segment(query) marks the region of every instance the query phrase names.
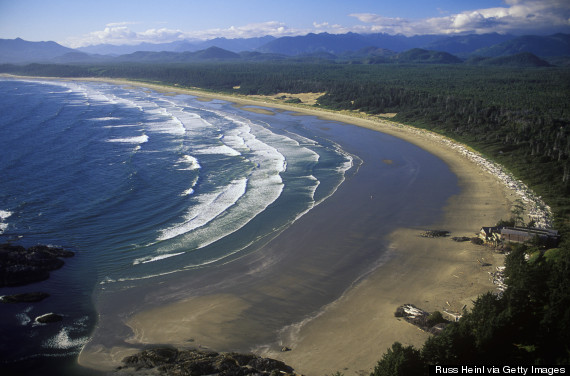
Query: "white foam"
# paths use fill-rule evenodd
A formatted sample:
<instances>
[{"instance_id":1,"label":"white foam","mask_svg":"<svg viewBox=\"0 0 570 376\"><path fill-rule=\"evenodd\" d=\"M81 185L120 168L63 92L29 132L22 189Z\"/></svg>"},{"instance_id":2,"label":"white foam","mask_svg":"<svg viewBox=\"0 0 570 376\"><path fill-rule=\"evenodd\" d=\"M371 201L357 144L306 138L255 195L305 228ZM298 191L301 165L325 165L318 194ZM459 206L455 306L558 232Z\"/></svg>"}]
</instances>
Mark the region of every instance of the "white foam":
<instances>
[{"instance_id":1,"label":"white foam","mask_svg":"<svg viewBox=\"0 0 570 376\"><path fill-rule=\"evenodd\" d=\"M92 118L89 120L96 121L105 121L120 120L120 118L116 117L100 117L96 118Z\"/></svg>"},{"instance_id":2,"label":"white foam","mask_svg":"<svg viewBox=\"0 0 570 376\"><path fill-rule=\"evenodd\" d=\"M123 128L136 127L140 127L140 124L124 124L120 125L112 125L104 126L103 128L111 129L114 128Z\"/></svg>"},{"instance_id":3,"label":"white foam","mask_svg":"<svg viewBox=\"0 0 570 376\"><path fill-rule=\"evenodd\" d=\"M10 217L10 216L14 213L6 210L0 210L0 221L2 221Z\"/></svg>"},{"instance_id":4,"label":"white foam","mask_svg":"<svg viewBox=\"0 0 570 376\"><path fill-rule=\"evenodd\" d=\"M4 222L6 221L5 220L11 216L14 213L6 210L0 210L0 234L4 232L7 229L9 224Z\"/></svg>"},{"instance_id":5,"label":"white foam","mask_svg":"<svg viewBox=\"0 0 570 376\"><path fill-rule=\"evenodd\" d=\"M28 324L32 321L31 316L30 318L29 313L32 309L31 305L30 307L28 307L21 313L16 314L15 316L18 321L20 325L24 326Z\"/></svg>"},{"instance_id":6,"label":"white foam","mask_svg":"<svg viewBox=\"0 0 570 376\"><path fill-rule=\"evenodd\" d=\"M234 149L224 144L225 145L222 145L214 146L202 149L199 149L194 152L197 154L215 154L231 156L237 156L241 155L241 153Z\"/></svg>"},{"instance_id":7,"label":"white foam","mask_svg":"<svg viewBox=\"0 0 570 376\"><path fill-rule=\"evenodd\" d=\"M152 257L145 257L137 259L134 260L133 265L142 264L153 262L161 260L180 255L184 254L186 252L178 252L180 253L168 254L163 254L158 256Z\"/></svg>"},{"instance_id":8,"label":"white foam","mask_svg":"<svg viewBox=\"0 0 570 376\"><path fill-rule=\"evenodd\" d=\"M149 137L146 135L142 135L140 136L121 138L107 139L106 142L123 143L136 144L140 144L148 142Z\"/></svg>"},{"instance_id":9,"label":"white foam","mask_svg":"<svg viewBox=\"0 0 570 376\"><path fill-rule=\"evenodd\" d=\"M226 186L213 193L199 195L197 198L200 202L189 210L185 217L185 221L182 223L162 231L158 239L160 241L170 239L186 233L205 225L224 212L230 207L234 205L245 193L248 179L243 177L243 179L235 180Z\"/></svg>"},{"instance_id":10,"label":"white foam","mask_svg":"<svg viewBox=\"0 0 570 376\"><path fill-rule=\"evenodd\" d=\"M220 140L231 150L239 150L255 167L248 177L247 188L233 205L229 206L216 217L210 216L212 223L206 227L206 223L199 227L183 225L162 234L160 240L186 234L185 240L200 249L240 229L261 213L281 195L284 185L280 175L285 169L287 165L285 158L276 148L261 140L257 136L267 138L276 137L271 141L277 143L287 141L286 137L276 135L263 127L222 114L223 118L230 121L229 128ZM198 207L194 210L206 210L211 213L213 208L206 206L202 208ZM251 132L254 127L256 135Z\"/></svg>"},{"instance_id":11,"label":"white foam","mask_svg":"<svg viewBox=\"0 0 570 376\"><path fill-rule=\"evenodd\" d=\"M60 349L69 349L78 347L83 346L89 341L89 337L83 337L72 339L69 335L69 331L74 329L65 327L58 332L58 334L44 342L44 346L49 348Z\"/></svg>"},{"instance_id":12,"label":"white foam","mask_svg":"<svg viewBox=\"0 0 570 376\"><path fill-rule=\"evenodd\" d=\"M188 167L181 170L196 170L201 168L198 159L190 155L183 155L183 157L177 162L180 163L184 163L188 164Z\"/></svg>"}]
</instances>

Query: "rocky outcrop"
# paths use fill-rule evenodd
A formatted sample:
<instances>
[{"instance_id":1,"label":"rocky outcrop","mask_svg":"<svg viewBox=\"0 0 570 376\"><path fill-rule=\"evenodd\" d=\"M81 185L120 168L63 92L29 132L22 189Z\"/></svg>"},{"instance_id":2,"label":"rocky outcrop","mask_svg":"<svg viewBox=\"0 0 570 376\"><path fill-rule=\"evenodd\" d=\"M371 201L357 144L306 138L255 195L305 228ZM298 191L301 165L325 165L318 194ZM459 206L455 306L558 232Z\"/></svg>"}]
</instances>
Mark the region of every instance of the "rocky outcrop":
<instances>
[{"instance_id":1,"label":"rocky outcrop","mask_svg":"<svg viewBox=\"0 0 570 376\"><path fill-rule=\"evenodd\" d=\"M428 230L420 234L420 236L430 238L436 238L445 237L449 236L450 232L449 231L441 230Z\"/></svg>"},{"instance_id":2,"label":"rocky outcrop","mask_svg":"<svg viewBox=\"0 0 570 376\"><path fill-rule=\"evenodd\" d=\"M39 292L32 292L19 294L14 295L0 296L0 302L5 303L28 303L37 302L41 301L46 298L49 297L49 293Z\"/></svg>"},{"instance_id":3,"label":"rocky outcrop","mask_svg":"<svg viewBox=\"0 0 570 376\"><path fill-rule=\"evenodd\" d=\"M47 323L58 322L62 320L63 318L61 315L53 313L48 313L41 316L36 317L35 321L39 323Z\"/></svg>"},{"instance_id":4,"label":"rocky outcrop","mask_svg":"<svg viewBox=\"0 0 570 376\"><path fill-rule=\"evenodd\" d=\"M260 357L252 354L220 353L195 350L179 350L172 348L156 348L143 351L137 354L127 357L122 361L125 365L118 368L114 374L123 375L142 373L146 374L151 371L155 374L179 376L189 375L194 376L217 374L221 376L264 375L278 374L282 375L293 374L293 369L280 361Z\"/></svg>"},{"instance_id":5,"label":"rocky outcrop","mask_svg":"<svg viewBox=\"0 0 570 376\"><path fill-rule=\"evenodd\" d=\"M9 286L18 286L40 281L49 278L49 272L60 268L64 265L64 261L60 258L72 257L75 253L61 248L41 245L25 248L21 246L6 244L0 246L0 287Z\"/></svg>"}]
</instances>

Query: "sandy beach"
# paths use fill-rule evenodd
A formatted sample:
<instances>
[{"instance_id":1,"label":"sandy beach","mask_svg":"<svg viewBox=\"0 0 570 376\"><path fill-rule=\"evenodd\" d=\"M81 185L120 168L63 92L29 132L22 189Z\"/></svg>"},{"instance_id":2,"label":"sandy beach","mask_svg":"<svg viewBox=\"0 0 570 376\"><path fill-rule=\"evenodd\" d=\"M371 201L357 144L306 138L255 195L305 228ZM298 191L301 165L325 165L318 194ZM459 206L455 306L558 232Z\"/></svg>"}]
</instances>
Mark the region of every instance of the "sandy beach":
<instances>
[{"instance_id":1,"label":"sandy beach","mask_svg":"<svg viewBox=\"0 0 570 376\"><path fill-rule=\"evenodd\" d=\"M338 371L346 375L369 374L386 349L395 341L420 347L429 335L393 315L399 305L411 303L425 310L458 313L465 306L469 307L478 295L495 288L487 274L503 263L503 256L486 247L473 245L469 242L456 242L449 238L426 238L419 236L423 229L402 227L390 233L387 256L364 277L358 280L339 298L315 314L276 333L262 333L265 327L247 311L261 295L289 308L292 302L278 302L284 296L293 296L295 291L284 293L284 289L326 288L311 271L292 267L277 275L270 273L279 269L280 257L263 258L256 254L241 261L246 272L240 281L249 289L240 295L230 290L194 297L135 314L126 321L133 333L121 346L89 346L80 354L79 363L86 367L109 370L119 365L123 357L137 351L143 344L170 344L181 347L203 346L218 352L239 347L228 335L239 336L241 332L262 343L274 336L276 345L287 346L291 351L281 352L279 346L265 346L254 349L261 355L283 360L301 374L309 376L330 375ZM450 231L452 236L473 236L483 226L493 225L500 219L509 219L512 202L520 196L502 180L439 136L377 118L369 119L336 112L249 100L245 98L213 94L121 80L100 80L121 85L137 85L164 92L196 95L206 99L224 99L242 106L254 105L291 111L355 125L392 135L418 146L441 159L457 177L462 191L447 201L443 216L432 228ZM306 242L317 248L319 239L294 239L301 233L297 228L290 228L278 237L287 238L281 246L295 249ZM334 195L314 217L308 216L291 227L298 227L321 219L340 205ZM247 277L262 266L268 272ZM373 235L367 235L366 242L374 243ZM297 283L306 274L313 278ZM352 246L360 241L355 232ZM332 220L326 226L341 226ZM319 261L317 256L305 264ZM270 255L273 242L267 246ZM259 333L259 339L250 333ZM362 205L368 205L362 197Z\"/></svg>"}]
</instances>

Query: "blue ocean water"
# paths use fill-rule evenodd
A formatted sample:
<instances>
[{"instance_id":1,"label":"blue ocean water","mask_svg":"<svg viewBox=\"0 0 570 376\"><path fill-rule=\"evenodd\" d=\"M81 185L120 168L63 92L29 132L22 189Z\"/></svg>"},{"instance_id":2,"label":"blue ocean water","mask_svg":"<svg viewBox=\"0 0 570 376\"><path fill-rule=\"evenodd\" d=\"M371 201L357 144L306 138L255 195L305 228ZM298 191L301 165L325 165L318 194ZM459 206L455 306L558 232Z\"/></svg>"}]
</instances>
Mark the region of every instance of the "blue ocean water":
<instances>
[{"instance_id":1,"label":"blue ocean water","mask_svg":"<svg viewBox=\"0 0 570 376\"><path fill-rule=\"evenodd\" d=\"M268 118L235 107L224 101L202 102L191 96L162 94L145 89L98 83L2 79L0 86L0 241L24 245L45 244L57 245L77 252L61 270L53 272L48 281L28 286L1 289L1 295L40 290L50 293L51 297L40 303L3 305L4 318L1 324L0 364L25 363L31 369L49 359L72 361L87 341L97 319L92 304L92 291L120 289L140 283L152 283L156 277L174 275L178 272L226 263L246 253L256 245L274 236L334 193L345 179L347 172L359 165L359 159L328 139L314 136L306 129L295 130L281 126L289 115L275 114L275 125ZM48 325L35 323L34 318L49 311L64 315L63 322Z\"/></svg>"}]
</instances>

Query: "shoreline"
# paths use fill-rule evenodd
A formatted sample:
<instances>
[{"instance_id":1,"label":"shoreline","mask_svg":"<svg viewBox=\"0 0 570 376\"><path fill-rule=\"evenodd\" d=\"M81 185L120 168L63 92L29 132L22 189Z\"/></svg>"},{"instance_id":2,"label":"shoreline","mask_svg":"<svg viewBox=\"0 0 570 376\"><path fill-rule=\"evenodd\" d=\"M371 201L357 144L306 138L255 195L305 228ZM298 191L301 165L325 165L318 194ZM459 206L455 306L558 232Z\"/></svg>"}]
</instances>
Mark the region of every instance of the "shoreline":
<instances>
[{"instance_id":1,"label":"shoreline","mask_svg":"<svg viewBox=\"0 0 570 376\"><path fill-rule=\"evenodd\" d=\"M237 94L233 95L221 93L214 93L196 88L184 88L127 79L105 78L70 78L48 77L20 76L8 74L0 74L0 77L20 79L99 82L127 86L133 86L150 89L163 93L183 94L195 96L199 99L208 100L222 100L230 102L237 106L252 106L267 107L306 115L315 116L321 119L342 122L392 135L411 143L441 158L438 152L441 148L454 150L457 154L472 162L485 171L493 175L517 196L524 203L528 219L534 219L538 227L544 228L552 226L552 212L548 205L521 181L517 179L502 166L486 159L479 153L452 139L428 130L418 128L390 120L395 114L384 117L373 116L368 114L311 107L300 104L287 104L274 101L268 101L255 97Z\"/></svg>"},{"instance_id":2,"label":"shoreline","mask_svg":"<svg viewBox=\"0 0 570 376\"><path fill-rule=\"evenodd\" d=\"M394 311L401 304L410 303L429 311L437 310L458 312L480 294L495 288L488 276L488 271L503 263L503 257L488 248L465 243L457 243L448 238L434 239L420 238L418 228L400 228L389 234L390 250L386 261L352 286L338 299L326 306L314 316L283 329L278 339L292 351L281 352L270 349L258 349L259 354L284 361L298 372L310 376L341 372L345 374L369 374L385 351L395 341L420 347L429 335L402 320L394 318ZM109 79L71 79L20 77L26 79L50 79L68 81L95 81L142 87L162 92L194 95L201 98L225 100L240 105L274 108L346 123L392 135L418 146L444 161L458 179L461 190L459 194L451 197L444 208L444 218L433 226L452 232L452 236L470 236L482 226L493 225L500 219L508 219L513 201L522 195L533 198L522 186L514 184L512 177L499 175L500 170L480 157L459 144L431 132L375 118L366 119L337 112L261 101L227 95L221 95L133 81ZM128 342L135 344L160 343L153 340L165 328L148 325L159 315L172 310L173 322L180 319L179 313L197 302L190 300L166 306L163 310L140 314L128 321L135 334ZM203 314L209 314L208 307L219 307L209 329L216 329L216 319L224 322L233 318L231 310L242 311L247 303L228 296L206 296L200 304L205 310ZM110 369L131 352L122 347L102 352L81 353L79 364L99 369L103 359L105 369ZM477 262L481 259L493 266L483 267Z\"/></svg>"}]
</instances>

